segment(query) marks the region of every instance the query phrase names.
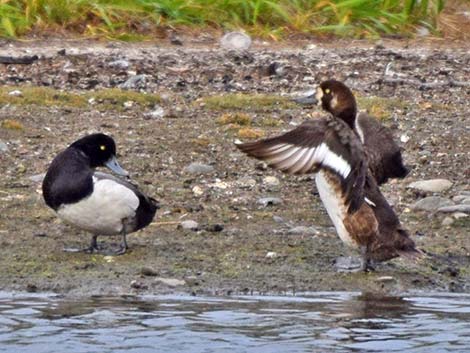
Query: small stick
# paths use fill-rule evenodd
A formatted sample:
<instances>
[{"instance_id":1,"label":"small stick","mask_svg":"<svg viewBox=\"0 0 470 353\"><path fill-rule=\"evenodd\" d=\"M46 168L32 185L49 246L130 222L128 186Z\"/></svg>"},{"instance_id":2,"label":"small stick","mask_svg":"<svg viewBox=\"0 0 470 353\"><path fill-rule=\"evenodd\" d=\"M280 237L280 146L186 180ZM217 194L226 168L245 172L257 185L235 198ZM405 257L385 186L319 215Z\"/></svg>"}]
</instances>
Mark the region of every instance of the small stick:
<instances>
[{"instance_id":1,"label":"small stick","mask_svg":"<svg viewBox=\"0 0 470 353\"><path fill-rule=\"evenodd\" d=\"M157 225L155 226L162 225L176 225L182 223L178 221L167 221L165 222L153 222L149 225Z\"/></svg>"}]
</instances>

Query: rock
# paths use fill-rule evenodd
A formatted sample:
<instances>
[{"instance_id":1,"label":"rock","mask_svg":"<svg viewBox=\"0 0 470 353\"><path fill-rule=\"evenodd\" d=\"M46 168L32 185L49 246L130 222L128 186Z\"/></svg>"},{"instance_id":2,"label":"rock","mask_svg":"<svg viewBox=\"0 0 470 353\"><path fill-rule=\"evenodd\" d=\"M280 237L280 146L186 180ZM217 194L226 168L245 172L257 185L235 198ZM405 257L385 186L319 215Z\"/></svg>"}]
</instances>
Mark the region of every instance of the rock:
<instances>
[{"instance_id":1,"label":"rock","mask_svg":"<svg viewBox=\"0 0 470 353\"><path fill-rule=\"evenodd\" d=\"M181 280L173 278L168 278L158 277L155 279L156 283L158 283L163 284L169 287L172 287L183 286L187 283L183 280Z\"/></svg>"},{"instance_id":2,"label":"rock","mask_svg":"<svg viewBox=\"0 0 470 353\"><path fill-rule=\"evenodd\" d=\"M456 219L466 218L469 217L466 213L460 212L456 212L451 215Z\"/></svg>"},{"instance_id":3,"label":"rock","mask_svg":"<svg viewBox=\"0 0 470 353\"><path fill-rule=\"evenodd\" d=\"M225 227L221 224L210 224L212 225L207 225L206 230L210 232L221 232L224 228Z\"/></svg>"},{"instance_id":4,"label":"rock","mask_svg":"<svg viewBox=\"0 0 470 353\"><path fill-rule=\"evenodd\" d=\"M242 177L244 178L241 178L236 181L236 185L241 189L251 189L255 187L256 185L256 180L252 178L246 177Z\"/></svg>"},{"instance_id":5,"label":"rock","mask_svg":"<svg viewBox=\"0 0 470 353\"><path fill-rule=\"evenodd\" d=\"M285 223L284 219L282 217L274 215L273 218L273 220L277 223Z\"/></svg>"},{"instance_id":6,"label":"rock","mask_svg":"<svg viewBox=\"0 0 470 353\"><path fill-rule=\"evenodd\" d=\"M144 113L144 117L148 118L157 119L163 118L165 115L165 110L160 106L156 106L153 110L148 112Z\"/></svg>"},{"instance_id":7,"label":"rock","mask_svg":"<svg viewBox=\"0 0 470 353\"><path fill-rule=\"evenodd\" d=\"M229 188L229 184L226 182L219 180L221 179L216 179L216 182L209 185L212 188L218 189L225 190Z\"/></svg>"},{"instance_id":8,"label":"rock","mask_svg":"<svg viewBox=\"0 0 470 353\"><path fill-rule=\"evenodd\" d=\"M438 208L437 211L439 212L448 213L459 212L470 213L470 205L468 204L462 204L460 205L446 206Z\"/></svg>"},{"instance_id":9,"label":"rock","mask_svg":"<svg viewBox=\"0 0 470 353\"><path fill-rule=\"evenodd\" d=\"M408 135L404 134L400 136L400 141L403 143L407 143L409 141L410 137Z\"/></svg>"},{"instance_id":10,"label":"rock","mask_svg":"<svg viewBox=\"0 0 470 353\"><path fill-rule=\"evenodd\" d=\"M122 59L118 60L115 60L109 63L108 66L113 68L124 69L122 70L128 69L130 65L129 61Z\"/></svg>"},{"instance_id":11,"label":"rock","mask_svg":"<svg viewBox=\"0 0 470 353\"><path fill-rule=\"evenodd\" d=\"M119 88L124 89L128 89L137 88L140 86L145 84L147 79L147 75L143 74L139 74L141 75L136 75L132 76L125 82L119 85Z\"/></svg>"},{"instance_id":12,"label":"rock","mask_svg":"<svg viewBox=\"0 0 470 353\"><path fill-rule=\"evenodd\" d=\"M269 258L273 258L277 257L277 253L275 252L267 252L266 256L264 257Z\"/></svg>"},{"instance_id":13,"label":"rock","mask_svg":"<svg viewBox=\"0 0 470 353\"><path fill-rule=\"evenodd\" d=\"M148 286L141 282L136 280L132 280L130 284L131 288L138 289L148 289Z\"/></svg>"},{"instance_id":14,"label":"rock","mask_svg":"<svg viewBox=\"0 0 470 353\"><path fill-rule=\"evenodd\" d=\"M196 221L190 220L184 220L186 221L182 221L179 226L180 227L183 229L196 231L199 229L199 225Z\"/></svg>"},{"instance_id":15,"label":"rock","mask_svg":"<svg viewBox=\"0 0 470 353\"><path fill-rule=\"evenodd\" d=\"M0 140L0 152L8 152L9 150L9 149L8 145L4 142Z\"/></svg>"},{"instance_id":16,"label":"rock","mask_svg":"<svg viewBox=\"0 0 470 353\"><path fill-rule=\"evenodd\" d=\"M132 107L133 107L134 103L133 101L127 101L123 103L124 108L128 109Z\"/></svg>"},{"instance_id":17,"label":"rock","mask_svg":"<svg viewBox=\"0 0 470 353\"><path fill-rule=\"evenodd\" d=\"M338 272L356 272L360 270L361 269L362 261L360 258L356 257L350 257L352 256L344 257L342 256L335 259L335 268L336 266Z\"/></svg>"},{"instance_id":18,"label":"rock","mask_svg":"<svg viewBox=\"0 0 470 353\"><path fill-rule=\"evenodd\" d=\"M450 200L449 199L437 196L431 196L422 199L418 201L413 205L410 207L414 210L435 211L441 207L454 205L454 203Z\"/></svg>"},{"instance_id":19,"label":"rock","mask_svg":"<svg viewBox=\"0 0 470 353\"><path fill-rule=\"evenodd\" d=\"M470 204L470 196L466 195L457 195L452 198L453 201L460 204Z\"/></svg>"},{"instance_id":20,"label":"rock","mask_svg":"<svg viewBox=\"0 0 470 353\"><path fill-rule=\"evenodd\" d=\"M196 163L192 163L188 166L184 168L185 171L191 174L206 174L210 173L214 171L214 167L205 164L194 162Z\"/></svg>"},{"instance_id":21,"label":"rock","mask_svg":"<svg viewBox=\"0 0 470 353\"><path fill-rule=\"evenodd\" d=\"M40 183L42 182L44 178L46 173L40 173L42 174L38 174L30 176L28 179L36 183Z\"/></svg>"},{"instance_id":22,"label":"rock","mask_svg":"<svg viewBox=\"0 0 470 353\"><path fill-rule=\"evenodd\" d=\"M260 204L264 207L275 205L282 204L282 199L274 197L268 197L264 198L260 198L258 201L258 204Z\"/></svg>"},{"instance_id":23,"label":"rock","mask_svg":"<svg viewBox=\"0 0 470 353\"><path fill-rule=\"evenodd\" d=\"M394 282L396 281L394 277L390 276L383 276L376 278L376 280L374 281L384 283L390 282Z\"/></svg>"},{"instance_id":24,"label":"rock","mask_svg":"<svg viewBox=\"0 0 470 353\"><path fill-rule=\"evenodd\" d=\"M196 196L200 196L204 193L203 189L199 186L194 186L192 189L193 194Z\"/></svg>"},{"instance_id":25,"label":"rock","mask_svg":"<svg viewBox=\"0 0 470 353\"><path fill-rule=\"evenodd\" d=\"M224 35L220 40L221 47L227 50L245 50L249 49L252 43L251 37L244 33L240 32L229 32Z\"/></svg>"},{"instance_id":26,"label":"rock","mask_svg":"<svg viewBox=\"0 0 470 353\"><path fill-rule=\"evenodd\" d=\"M278 178L274 176L267 176L263 178L263 185L270 187L280 186L280 182Z\"/></svg>"},{"instance_id":27,"label":"rock","mask_svg":"<svg viewBox=\"0 0 470 353\"><path fill-rule=\"evenodd\" d=\"M452 182L446 179L433 179L431 180L425 180L417 181L412 183L407 186L409 188L415 189L426 192L442 192L448 190L453 184Z\"/></svg>"},{"instance_id":28,"label":"rock","mask_svg":"<svg viewBox=\"0 0 470 353\"><path fill-rule=\"evenodd\" d=\"M21 97L23 96L23 93L19 90L15 90L11 91L8 93L10 96Z\"/></svg>"},{"instance_id":29,"label":"rock","mask_svg":"<svg viewBox=\"0 0 470 353\"><path fill-rule=\"evenodd\" d=\"M151 268L147 267L143 267L140 271L140 273L144 276L151 276L153 277L158 276L158 271L155 270Z\"/></svg>"},{"instance_id":30,"label":"rock","mask_svg":"<svg viewBox=\"0 0 470 353\"><path fill-rule=\"evenodd\" d=\"M451 217L448 216L443 219L442 224L444 226L449 226L453 224L455 220Z\"/></svg>"},{"instance_id":31,"label":"rock","mask_svg":"<svg viewBox=\"0 0 470 353\"><path fill-rule=\"evenodd\" d=\"M320 233L319 230L314 227L298 226L290 229L289 228L288 234L303 235L316 235Z\"/></svg>"}]
</instances>

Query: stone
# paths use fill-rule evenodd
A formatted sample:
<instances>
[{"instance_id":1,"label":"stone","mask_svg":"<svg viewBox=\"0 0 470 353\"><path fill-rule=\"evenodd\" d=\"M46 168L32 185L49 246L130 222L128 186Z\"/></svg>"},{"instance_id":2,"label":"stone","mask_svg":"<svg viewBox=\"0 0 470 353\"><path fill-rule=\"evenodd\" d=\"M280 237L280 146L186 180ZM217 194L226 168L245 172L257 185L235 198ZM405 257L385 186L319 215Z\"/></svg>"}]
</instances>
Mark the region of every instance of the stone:
<instances>
[{"instance_id":1,"label":"stone","mask_svg":"<svg viewBox=\"0 0 470 353\"><path fill-rule=\"evenodd\" d=\"M273 258L277 257L277 253L275 252L267 252L266 256L264 257L269 258Z\"/></svg>"},{"instance_id":2,"label":"stone","mask_svg":"<svg viewBox=\"0 0 470 353\"><path fill-rule=\"evenodd\" d=\"M158 277L155 279L156 283L158 283L163 284L169 287L172 287L183 286L187 283L185 282L187 281L173 278L168 278Z\"/></svg>"},{"instance_id":3,"label":"stone","mask_svg":"<svg viewBox=\"0 0 470 353\"><path fill-rule=\"evenodd\" d=\"M165 115L165 110L160 106L156 106L153 110L148 112L144 113L144 117L154 119L159 119L164 117Z\"/></svg>"},{"instance_id":4,"label":"stone","mask_svg":"<svg viewBox=\"0 0 470 353\"><path fill-rule=\"evenodd\" d=\"M31 175L28 179L32 181L33 182L38 183L42 183L43 180L46 175L46 173L43 173L39 174Z\"/></svg>"},{"instance_id":5,"label":"stone","mask_svg":"<svg viewBox=\"0 0 470 353\"><path fill-rule=\"evenodd\" d=\"M0 140L0 152L8 152L9 150L9 149L8 145L4 142Z\"/></svg>"},{"instance_id":6,"label":"stone","mask_svg":"<svg viewBox=\"0 0 470 353\"><path fill-rule=\"evenodd\" d=\"M437 196L429 196L431 197L426 197L418 201L410 207L414 210L435 211L442 207L454 205L454 203L450 200L449 199Z\"/></svg>"},{"instance_id":7,"label":"stone","mask_svg":"<svg viewBox=\"0 0 470 353\"><path fill-rule=\"evenodd\" d=\"M424 180L413 182L406 187L426 192L442 192L448 190L453 184L452 182L446 179L433 179L429 180Z\"/></svg>"},{"instance_id":8,"label":"stone","mask_svg":"<svg viewBox=\"0 0 470 353\"><path fill-rule=\"evenodd\" d=\"M246 177L242 177L236 181L236 185L241 189L251 189L255 187L256 185L256 180L252 178Z\"/></svg>"},{"instance_id":9,"label":"stone","mask_svg":"<svg viewBox=\"0 0 470 353\"><path fill-rule=\"evenodd\" d=\"M122 59L118 59L120 60L115 60L109 63L108 66L113 68L124 69L122 70L128 69L130 65L129 61Z\"/></svg>"},{"instance_id":10,"label":"stone","mask_svg":"<svg viewBox=\"0 0 470 353\"><path fill-rule=\"evenodd\" d=\"M264 198L260 198L258 201L258 204L262 205L264 207L276 205L282 204L282 199L275 197L268 197Z\"/></svg>"},{"instance_id":11,"label":"stone","mask_svg":"<svg viewBox=\"0 0 470 353\"><path fill-rule=\"evenodd\" d=\"M184 220L186 221L182 221L179 226L183 229L196 231L199 229L199 225L196 221L192 220Z\"/></svg>"},{"instance_id":12,"label":"stone","mask_svg":"<svg viewBox=\"0 0 470 353\"><path fill-rule=\"evenodd\" d=\"M382 283L394 282L396 281L394 277L390 276L381 276L379 277L374 281Z\"/></svg>"},{"instance_id":13,"label":"stone","mask_svg":"<svg viewBox=\"0 0 470 353\"><path fill-rule=\"evenodd\" d=\"M444 226L449 226L451 225L456 221L451 217L448 216L443 219L442 224Z\"/></svg>"},{"instance_id":14,"label":"stone","mask_svg":"<svg viewBox=\"0 0 470 353\"><path fill-rule=\"evenodd\" d=\"M456 219L466 218L469 217L466 213L460 212L456 212L451 215Z\"/></svg>"},{"instance_id":15,"label":"stone","mask_svg":"<svg viewBox=\"0 0 470 353\"><path fill-rule=\"evenodd\" d=\"M289 228L288 234L303 235L316 235L320 233L319 230L314 227L298 226L297 226L290 229Z\"/></svg>"},{"instance_id":16,"label":"stone","mask_svg":"<svg viewBox=\"0 0 470 353\"><path fill-rule=\"evenodd\" d=\"M270 187L277 186L281 185L280 184L280 182L278 178L274 176L267 176L263 178L263 185Z\"/></svg>"},{"instance_id":17,"label":"stone","mask_svg":"<svg viewBox=\"0 0 470 353\"><path fill-rule=\"evenodd\" d=\"M136 75L132 76L126 81L118 86L120 87L118 88L125 89L129 89L136 88L142 84L145 84L147 77L147 75L143 74L139 74L141 75Z\"/></svg>"},{"instance_id":18,"label":"stone","mask_svg":"<svg viewBox=\"0 0 470 353\"><path fill-rule=\"evenodd\" d=\"M236 32L231 32L227 33L220 39L220 43L221 47L227 50L245 50L249 49L252 43L251 37L246 34L242 32L234 31Z\"/></svg>"},{"instance_id":19,"label":"stone","mask_svg":"<svg viewBox=\"0 0 470 353\"><path fill-rule=\"evenodd\" d=\"M468 204L460 204L462 205L457 205L440 207L440 208L436 210L439 212L448 213L461 212L466 213L470 213L470 205Z\"/></svg>"},{"instance_id":20,"label":"stone","mask_svg":"<svg viewBox=\"0 0 470 353\"><path fill-rule=\"evenodd\" d=\"M360 271L362 263L362 259L358 257L344 256L342 256L335 259L335 266L338 272L356 272Z\"/></svg>"},{"instance_id":21,"label":"stone","mask_svg":"<svg viewBox=\"0 0 470 353\"><path fill-rule=\"evenodd\" d=\"M192 189L193 194L196 196L200 196L204 193L203 189L199 186L194 186Z\"/></svg>"},{"instance_id":22,"label":"stone","mask_svg":"<svg viewBox=\"0 0 470 353\"><path fill-rule=\"evenodd\" d=\"M206 230L209 232L220 232L224 230L224 225L220 224L211 224L206 226Z\"/></svg>"},{"instance_id":23,"label":"stone","mask_svg":"<svg viewBox=\"0 0 470 353\"><path fill-rule=\"evenodd\" d=\"M23 93L19 90L12 90L14 91L10 91L8 94L11 96L18 97L22 97L23 95Z\"/></svg>"},{"instance_id":24,"label":"stone","mask_svg":"<svg viewBox=\"0 0 470 353\"><path fill-rule=\"evenodd\" d=\"M140 273L144 276L151 276L153 277L158 276L158 271L155 270L151 268L147 267L143 267L140 271Z\"/></svg>"},{"instance_id":25,"label":"stone","mask_svg":"<svg viewBox=\"0 0 470 353\"><path fill-rule=\"evenodd\" d=\"M189 173L192 174L206 174L210 173L214 171L214 167L205 164L194 162L187 166L184 170Z\"/></svg>"},{"instance_id":26,"label":"stone","mask_svg":"<svg viewBox=\"0 0 470 353\"><path fill-rule=\"evenodd\" d=\"M285 223L284 219L282 217L274 215L273 218L274 222L279 223Z\"/></svg>"},{"instance_id":27,"label":"stone","mask_svg":"<svg viewBox=\"0 0 470 353\"><path fill-rule=\"evenodd\" d=\"M457 195L452 198L453 201L460 204L470 204L470 196L466 195Z\"/></svg>"}]
</instances>

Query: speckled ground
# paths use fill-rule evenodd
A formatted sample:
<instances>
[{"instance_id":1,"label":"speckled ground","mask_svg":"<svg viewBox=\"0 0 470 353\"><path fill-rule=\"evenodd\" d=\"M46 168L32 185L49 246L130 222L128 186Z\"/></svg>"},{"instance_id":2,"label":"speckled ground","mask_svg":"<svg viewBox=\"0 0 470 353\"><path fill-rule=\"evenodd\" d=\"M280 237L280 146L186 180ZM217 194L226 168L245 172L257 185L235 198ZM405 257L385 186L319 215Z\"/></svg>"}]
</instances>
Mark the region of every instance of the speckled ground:
<instances>
[{"instance_id":1,"label":"speckled ground","mask_svg":"<svg viewBox=\"0 0 470 353\"><path fill-rule=\"evenodd\" d=\"M470 88L460 83L470 82L470 53L468 47L427 45L406 47L403 43L382 42L378 45L364 42L327 44L270 47L259 42L249 53L230 53L203 43L172 48L165 45L51 41L5 44L0 49L0 55L39 55L40 59L31 65L0 65L0 142L5 144L0 153L0 290L53 291L78 295L105 294L188 292L193 293L292 293L304 291L351 290L398 292L426 290L469 291L470 263L469 217L442 223L447 215L412 210L411 206L426 194L405 188L412 181L444 177L453 182L453 187L438 195L450 199L469 188L470 166ZM389 183L383 190L420 248L438 255L414 265L399 259L380 265L374 273L338 273L335 267L335 258L349 253L335 233L316 193L311 176L291 177L269 170L240 154L233 145L234 140L275 134L321 113L300 108L288 102L285 97L295 92L306 90L328 76L345 80L360 98L359 102L381 118L403 143L406 163L413 168L407 179ZM42 201L38 180L55 154L79 137L96 130L112 134L117 142L120 162L145 191L159 199L162 205L154 224L128 237L131 252L119 257L64 253L63 247L87 245L90 236L60 222ZM104 89L117 87L136 75L144 75L131 90L121 94L111 91L111 98L99 98ZM192 161L211 165L215 171L200 175L191 174L184 170ZM178 222L191 219L199 223L200 231L179 229ZM265 207L258 202L262 197L279 197L283 203ZM292 232L296 226L316 227L313 234ZM102 237L107 244L117 244L119 239ZM24 97L12 97L8 92L21 90ZM24 86L39 86L41 91L28 91ZM145 94L151 94L154 99L138 101ZM48 95L40 96L42 87L49 87ZM24 101L31 96L36 98L31 104Z\"/></svg>"}]
</instances>

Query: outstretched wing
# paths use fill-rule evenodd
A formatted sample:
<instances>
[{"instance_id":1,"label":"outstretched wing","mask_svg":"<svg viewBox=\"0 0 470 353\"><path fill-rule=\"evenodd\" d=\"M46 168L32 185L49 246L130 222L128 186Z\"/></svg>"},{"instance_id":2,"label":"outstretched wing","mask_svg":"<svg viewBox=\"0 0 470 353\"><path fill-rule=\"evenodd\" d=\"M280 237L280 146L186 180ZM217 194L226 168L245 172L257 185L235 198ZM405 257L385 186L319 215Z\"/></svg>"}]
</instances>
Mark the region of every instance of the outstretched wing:
<instances>
[{"instance_id":1,"label":"outstretched wing","mask_svg":"<svg viewBox=\"0 0 470 353\"><path fill-rule=\"evenodd\" d=\"M345 194L351 205L350 210L356 209L362 201L366 164L361 143L352 130L342 121L332 117L305 122L293 130L279 136L254 142L238 143L237 147L242 151L250 156L266 161L268 165L276 169L292 174L303 174L317 171L321 169L326 169L338 176Z\"/></svg>"}]
</instances>

